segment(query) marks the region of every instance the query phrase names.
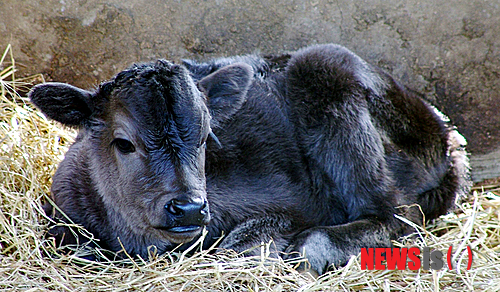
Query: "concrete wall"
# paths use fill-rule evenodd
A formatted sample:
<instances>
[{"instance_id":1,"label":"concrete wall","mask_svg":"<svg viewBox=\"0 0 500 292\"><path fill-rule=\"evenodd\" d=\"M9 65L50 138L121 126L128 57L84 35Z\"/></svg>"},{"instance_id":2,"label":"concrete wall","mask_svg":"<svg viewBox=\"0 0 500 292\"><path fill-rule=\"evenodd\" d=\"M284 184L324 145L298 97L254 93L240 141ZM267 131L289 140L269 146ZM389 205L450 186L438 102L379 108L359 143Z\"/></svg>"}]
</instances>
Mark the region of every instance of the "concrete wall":
<instances>
[{"instance_id":1,"label":"concrete wall","mask_svg":"<svg viewBox=\"0 0 500 292\"><path fill-rule=\"evenodd\" d=\"M348 0L310 0L294 1L272 0L216 0L212 1L168 0L23 0L0 0L0 47L13 44L16 58L22 74L44 73L47 80L60 81L88 88L111 76L134 62L165 58L177 61L182 58L207 59L213 57L259 52L267 54L293 50L311 44L333 42L346 46L370 62L383 68L405 84L428 96L429 100L448 115L468 140L473 162L475 181L500 175L500 0L409 0L352 1Z\"/></svg>"}]
</instances>

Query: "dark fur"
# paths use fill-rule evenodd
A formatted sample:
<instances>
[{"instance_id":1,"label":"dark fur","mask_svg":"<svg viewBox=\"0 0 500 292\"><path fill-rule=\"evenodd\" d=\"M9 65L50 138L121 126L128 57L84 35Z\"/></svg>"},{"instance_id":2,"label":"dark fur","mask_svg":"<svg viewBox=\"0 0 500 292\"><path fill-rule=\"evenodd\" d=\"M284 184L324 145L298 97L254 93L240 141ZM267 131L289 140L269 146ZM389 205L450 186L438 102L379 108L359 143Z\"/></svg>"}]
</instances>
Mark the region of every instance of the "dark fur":
<instances>
[{"instance_id":1,"label":"dark fur","mask_svg":"<svg viewBox=\"0 0 500 292\"><path fill-rule=\"evenodd\" d=\"M463 138L449 125L443 116L414 93L407 90L382 71L369 65L345 48L333 45L312 46L288 55L269 57L248 56L219 59L204 63L185 61L181 66L162 61L131 67L92 93L61 84L48 84L35 87L30 96L33 102L52 118L67 124L81 126L80 134L56 173L52 190L56 204L75 222L84 226L112 250L120 251L119 238L129 253L147 257L149 245L154 245L162 253L183 242L186 248L200 233L183 236L164 232L180 220L160 206L180 197L188 201L207 200L210 210L206 246L213 244L223 233L227 235L220 246L240 251L273 239L275 251L304 251L314 270L323 273L329 264L341 264L363 247L391 246L391 240L411 231L408 225L395 218L394 214L399 214L418 224L443 214L451 207L456 197L466 193L470 185ZM122 130L138 151L125 155L116 150L116 136ZM205 152L201 146L212 130L218 140L208 139ZM61 237L64 230L56 230L55 234Z\"/></svg>"}]
</instances>

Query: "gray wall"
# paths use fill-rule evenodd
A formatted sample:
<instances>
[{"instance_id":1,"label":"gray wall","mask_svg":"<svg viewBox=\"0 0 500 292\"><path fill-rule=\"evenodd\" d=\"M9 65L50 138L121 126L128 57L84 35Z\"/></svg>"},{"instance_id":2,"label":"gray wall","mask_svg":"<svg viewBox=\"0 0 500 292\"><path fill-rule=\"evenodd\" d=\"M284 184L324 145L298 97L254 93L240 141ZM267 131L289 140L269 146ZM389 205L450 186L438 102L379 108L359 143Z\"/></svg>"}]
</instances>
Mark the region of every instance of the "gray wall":
<instances>
[{"instance_id":1,"label":"gray wall","mask_svg":"<svg viewBox=\"0 0 500 292\"><path fill-rule=\"evenodd\" d=\"M405 84L426 95L439 108L448 114L469 142L476 180L500 175L500 0L420 0L405 1L395 0L373 1L332 0L285 1L281 0L223 0L205 1L171 0L58 0L38 1L0 0L0 44L3 48L10 42L14 47L15 55L22 74L43 72L48 80L66 82L89 89L134 62L165 58L177 61L182 58L207 59L213 57L259 52L267 54L293 50L311 44L333 42L346 46L370 62L383 68Z\"/></svg>"}]
</instances>

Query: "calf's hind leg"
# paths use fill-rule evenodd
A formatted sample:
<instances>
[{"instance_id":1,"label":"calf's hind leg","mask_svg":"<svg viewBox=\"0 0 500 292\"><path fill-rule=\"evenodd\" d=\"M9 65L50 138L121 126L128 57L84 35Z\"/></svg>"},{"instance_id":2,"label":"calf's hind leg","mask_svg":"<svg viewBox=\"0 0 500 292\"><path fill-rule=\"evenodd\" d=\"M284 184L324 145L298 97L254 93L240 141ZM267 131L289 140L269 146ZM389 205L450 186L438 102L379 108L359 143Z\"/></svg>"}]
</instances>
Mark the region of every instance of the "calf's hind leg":
<instances>
[{"instance_id":1,"label":"calf's hind leg","mask_svg":"<svg viewBox=\"0 0 500 292\"><path fill-rule=\"evenodd\" d=\"M347 223L361 218L374 217L384 220L392 217L399 193L395 187L386 163L383 138L375 126L370 115L366 98L367 94L383 94L385 83L366 63L345 48L333 45L321 45L298 51L292 58L287 69L287 90L293 111L292 121L296 124L296 137L310 170L315 196L314 200L328 206L323 211L322 222L329 225Z\"/></svg>"},{"instance_id":2,"label":"calf's hind leg","mask_svg":"<svg viewBox=\"0 0 500 292\"><path fill-rule=\"evenodd\" d=\"M413 199L407 197L403 200L401 192L396 188L385 159L384 140L383 134L378 131L368 109L367 95L383 96L387 85L382 78L364 61L343 47L332 45L324 45L307 48L297 52L291 59L287 68L287 90L294 113L292 118L297 130L297 140L309 165L314 190L311 199L314 214L318 214L317 225L322 226L309 229L296 236L288 250L304 252L314 270L323 273L329 264L342 264L352 255L359 253L361 247L383 247L390 246L392 240L402 232L402 225L393 218L398 205Z\"/></svg>"}]
</instances>

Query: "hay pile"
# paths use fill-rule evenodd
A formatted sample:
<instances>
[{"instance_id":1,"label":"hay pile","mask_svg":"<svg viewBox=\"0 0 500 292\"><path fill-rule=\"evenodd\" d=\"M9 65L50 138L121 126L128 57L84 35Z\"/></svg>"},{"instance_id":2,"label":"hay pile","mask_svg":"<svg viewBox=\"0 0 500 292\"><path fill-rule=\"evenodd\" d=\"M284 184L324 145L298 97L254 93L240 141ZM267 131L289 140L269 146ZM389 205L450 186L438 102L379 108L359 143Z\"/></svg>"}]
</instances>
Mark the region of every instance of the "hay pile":
<instances>
[{"instance_id":1,"label":"hay pile","mask_svg":"<svg viewBox=\"0 0 500 292\"><path fill-rule=\"evenodd\" d=\"M293 263L264 257L243 258L231 253L214 255L206 251L201 251L190 257L177 253L160 256L149 261L117 261L89 262L83 259L58 253L52 243L42 237L49 221L43 214L41 203L49 193L50 179L68 147L74 139L75 132L48 120L23 97L15 92L24 92L29 82L42 82L41 75L24 80L14 79L15 64L8 47L0 63L0 239L0 289L7 290L41 291L46 290L69 291L221 291L325 291L334 290L355 291L359 290L378 291L413 291L500 290L500 210L500 188L498 184L476 187L471 200L463 204L456 212L442 217L424 230L419 230L417 236L409 237L396 245L427 247L445 252L453 245L455 269L450 271L446 267L439 271L364 271L360 269L360 259L353 257L347 266L328 273L317 279L293 270ZM467 271L467 244L472 248L474 257L472 269Z\"/></svg>"}]
</instances>

